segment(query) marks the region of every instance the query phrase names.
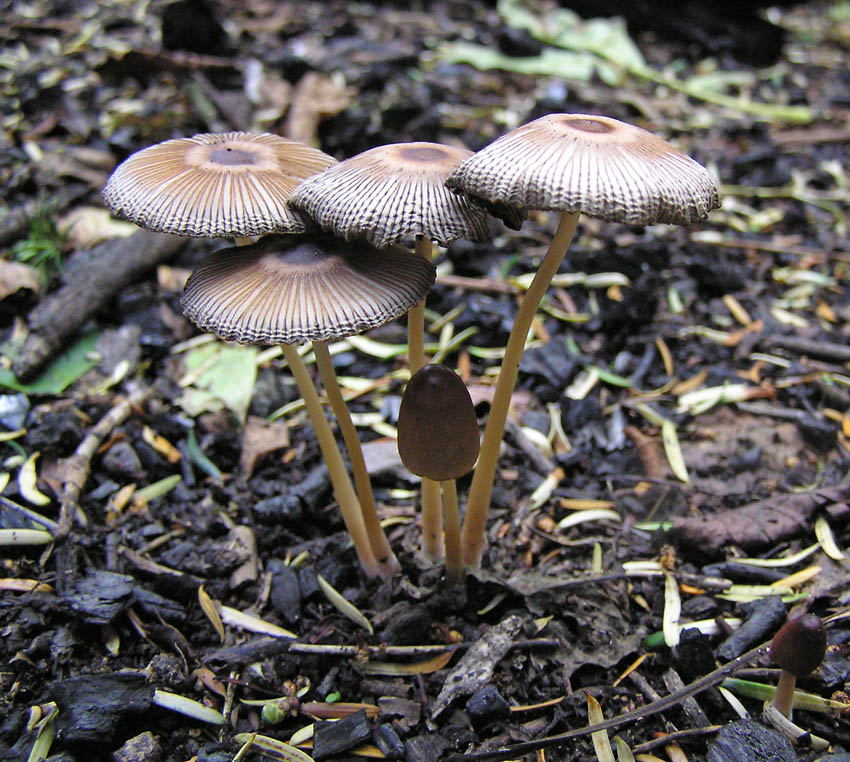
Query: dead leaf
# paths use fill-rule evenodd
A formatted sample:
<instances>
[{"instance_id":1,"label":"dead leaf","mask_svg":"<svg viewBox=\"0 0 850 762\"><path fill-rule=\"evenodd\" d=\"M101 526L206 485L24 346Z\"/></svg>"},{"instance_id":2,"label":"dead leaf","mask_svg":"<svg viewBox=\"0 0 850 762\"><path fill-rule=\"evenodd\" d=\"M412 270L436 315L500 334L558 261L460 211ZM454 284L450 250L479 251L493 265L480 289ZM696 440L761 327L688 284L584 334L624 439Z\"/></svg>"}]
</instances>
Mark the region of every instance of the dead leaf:
<instances>
[{"instance_id":1,"label":"dead leaf","mask_svg":"<svg viewBox=\"0 0 850 762\"><path fill-rule=\"evenodd\" d=\"M815 513L827 508L831 515L830 522L836 526L850 519L850 508L847 503L849 491L841 486L802 493L777 494L767 499L751 503L735 509L719 511L705 517L675 517L670 532L671 538L681 547L707 555L716 555L722 552L727 545L736 545L747 550L770 546L800 535L811 535Z\"/></svg>"},{"instance_id":2,"label":"dead leaf","mask_svg":"<svg viewBox=\"0 0 850 762\"><path fill-rule=\"evenodd\" d=\"M58 227L67 237L67 243L75 250L88 249L103 241L115 238L128 237L138 231L138 227L132 223L115 219L108 210L95 207L78 207L61 218L58 222Z\"/></svg>"},{"instance_id":3,"label":"dead leaf","mask_svg":"<svg viewBox=\"0 0 850 762\"><path fill-rule=\"evenodd\" d=\"M42 282L37 270L23 263L0 259L0 301L22 289L28 290L37 294L41 292Z\"/></svg>"},{"instance_id":4,"label":"dead leaf","mask_svg":"<svg viewBox=\"0 0 850 762\"><path fill-rule=\"evenodd\" d=\"M294 91L287 121L286 137L314 146L318 143L317 132L319 123L323 118L337 115L348 106L352 98L352 90L337 79L317 72L308 72L301 78Z\"/></svg>"},{"instance_id":5,"label":"dead leaf","mask_svg":"<svg viewBox=\"0 0 850 762\"><path fill-rule=\"evenodd\" d=\"M256 538L253 531L249 526L237 525L230 529L228 538L242 555L246 556L245 560L232 572L229 580L230 588L236 589L246 582L252 582L256 580L258 575L258 559Z\"/></svg>"},{"instance_id":6,"label":"dead leaf","mask_svg":"<svg viewBox=\"0 0 850 762\"><path fill-rule=\"evenodd\" d=\"M402 464L398 451L397 441L393 438L385 437L367 442L362 444L362 450L367 470L371 476L390 473L408 481L419 481L419 477L413 475Z\"/></svg>"},{"instance_id":7,"label":"dead leaf","mask_svg":"<svg viewBox=\"0 0 850 762\"><path fill-rule=\"evenodd\" d=\"M521 420L523 416L529 409L532 403L533 398L529 391L521 390L515 390L511 396L510 409L510 414L517 420ZM475 406L482 402L492 403L495 391L495 386L491 385L477 384L474 383L467 386L471 398Z\"/></svg>"},{"instance_id":8,"label":"dead leaf","mask_svg":"<svg viewBox=\"0 0 850 762\"><path fill-rule=\"evenodd\" d=\"M250 477L257 462L260 458L275 451L285 448L289 445L289 432L288 427L284 421L270 422L262 418L254 416L248 416L244 429L240 462L241 471L245 479Z\"/></svg>"}]
</instances>

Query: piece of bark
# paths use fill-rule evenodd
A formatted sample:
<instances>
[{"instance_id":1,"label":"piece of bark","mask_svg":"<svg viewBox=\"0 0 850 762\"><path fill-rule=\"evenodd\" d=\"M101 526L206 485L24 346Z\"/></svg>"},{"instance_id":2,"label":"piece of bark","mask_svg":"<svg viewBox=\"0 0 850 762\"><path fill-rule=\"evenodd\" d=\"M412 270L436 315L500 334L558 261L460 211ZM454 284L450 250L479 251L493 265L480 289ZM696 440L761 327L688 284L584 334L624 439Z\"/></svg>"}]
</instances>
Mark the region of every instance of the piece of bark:
<instances>
[{"instance_id":1,"label":"piece of bark","mask_svg":"<svg viewBox=\"0 0 850 762\"><path fill-rule=\"evenodd\" d=\"M12 370L21 382L33 377L54 354L64 348L68 340L76 334L84 323L101 309L123 288L138 278L144 272L169 259L186 243L187 239L169 235L141 230L130 237L111 240L77 256L86 256L86 267L69 268L67 281L54 293L46 297L30 314L28 320L31 332L24 344L18 360L13 364Z\"/></svg>"},{"instance_id":2,"label":"piece of bark","mask_svg":"<svg viewBox=\"0 0 850 762\"><path fill-rule=\"evenodd\" d=\"M431 707L431 718L436 718L456 699L461 696L468 696L490 682L496 665L511 647L522 625L521 617L513 615L508 617L485 632L467 652L447 675L443 688Z\"/></svg>"},{"instance_id":3,"label":"piece of bark","mask_svg":"<svg viewBox=\"0 0 850 762\"><path fill-rule=\"evenodd\" d=\"M803 534L811 534L814 517L820 511L825 510L832 521L839 525L850 520L850 507L847 502L850 491L845 487L831 487L798 494L781 494L734 509L717 512L704 517L675 517L670 532L670 539L681 548L709 556L719 556L728 545L736 545L744 549L749 550L772 546L776 543Z\"/></svg>"}]
</instances>

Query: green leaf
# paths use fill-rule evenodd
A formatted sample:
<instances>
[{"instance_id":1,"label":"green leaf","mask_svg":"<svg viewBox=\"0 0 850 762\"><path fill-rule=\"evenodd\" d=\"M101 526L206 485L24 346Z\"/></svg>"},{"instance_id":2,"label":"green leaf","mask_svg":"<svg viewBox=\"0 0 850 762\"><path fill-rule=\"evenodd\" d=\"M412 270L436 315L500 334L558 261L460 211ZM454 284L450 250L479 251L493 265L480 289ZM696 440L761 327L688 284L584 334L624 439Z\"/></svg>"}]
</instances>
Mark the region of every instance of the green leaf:
<instances>
[{"instance_id":1,"label":"green leaf","mask_svg":"<svg viewBox=\"0 0 850 762\"><path fill-rule=\"evenodd\" d=\"M191 387L187 388L179 402L189 415L195 415L205 410L220 409L221 403L229 409L240 423L244 423L253 393L256 376L257 347L227 344L217 342L198 346L185 354L185 363L188 377L192 378Z\"/></svg>"},{"instance_id":2,"label":"green leaf","mask_svg":"<svg viewBox=\"0 0 850 762\"><path fill-rule=\"evenodd\" d=\"M589 81L593 76L598 60L595 56L585 53L548 48L543 50L540 55L533 57L513 57L505 55L489 47L472 43L457 41L441 46L439 56L450 63L465 63L483 71L499 69L524 74L560 77L580 81Z\"/></svg>"},{"instance_id":3,"label":"green leaf","mask_svg":"<svg viewBox=\"0 0 850 762\"><path fill-rule=\"evenodd\" d=\"M98 363L99 359L94 352L99 333L90 333L83 337L53 361L41 375L28 384L19 383L10 368L0 367L0 386L20 392L37 395L58 395Z\"/></svg>"}]
</instances>

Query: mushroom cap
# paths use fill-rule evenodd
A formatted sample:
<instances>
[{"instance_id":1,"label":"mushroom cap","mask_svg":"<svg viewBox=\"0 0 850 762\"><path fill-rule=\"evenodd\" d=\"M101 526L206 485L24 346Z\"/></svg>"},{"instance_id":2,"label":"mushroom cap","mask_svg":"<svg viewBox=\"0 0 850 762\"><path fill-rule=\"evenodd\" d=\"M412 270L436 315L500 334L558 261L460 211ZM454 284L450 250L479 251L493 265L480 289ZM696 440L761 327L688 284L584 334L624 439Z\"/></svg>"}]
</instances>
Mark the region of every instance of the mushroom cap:
<instances>
[{"instance_id":1,"label":"mushroom cap","mask_svg":"<svg viewBox=\"0 0 850 762\"><path fill-rule=\"evenodd\" d=\"M442 365L431 364L425 366L412 376L403 395L398 415L398 447L400 458L407 469L417 475L439 481L458 478L472 469L478 457L480 446L479 430L473 404L464 382L455 372Z\"/></svg>"},{"instance_id":2,"label":"mushroom cap","mask_svg":"<svg viewBox=\"0 0 850 762\"><path fill-rule=\"evenodd\" d=\"M816 670L823 660L827 645L826 634L822 620L816 614L806 614L787 621L776 634L770 644L770 654L776 664L799 679Z\"/></svg>"},{"instance_id":3,"label":"mushroom cap","mask_svg":"<svg viewBox=\"0 0 850 762\"><path fill-rule=\"evenodd\" d=\"M301 143L267 133L228 132L217 134L203 134L166 141L135 152L117 167L108 180L102 194L110 210L149 230L194 237L244 237L274 232L302 232L306 224L286 206L286 201L299 182L335 163L333 157Z\"/></svg>"},{"instance_id":4,"label":"mushroom cap","mask_svg":"<svg viewBox=\"0 0 850 762\"><path fill-rule=\"evenodd\" d=\"M341 162L301 183L289 200L289 206L305 213L324 230L347 240L363 239L380 248L419 234L445 245L458 238L480 241L492 238L492 221L483 206L446 189L445 181L454 169L473 152L466 149L436 143L414 142L385 145L373 148ZM505 209L503 219L508 224L518 228L524 216L515 209Z\"/></svg>"},{"instance_id":5,"label":"mushroom cap","mask_svg":"<svg viewBox=\"0 0 850 762\"><path fill-rule=\"evenodd\" d=\"M188 279L182 299L183 311L193 323L223 339L249 344L289 344L312 340L333 340L356 334L383 324L403 314L422 299L435 281L435 267L402 247L376 249L363 242L351 244L322 234L265 236L254 244L224 249L207 257Z\"/></svg>"},{"instance_id":6,"label":"mushroom cap","mask_svg":"<svg viewBox=\"0 0 850 762\"><path fill-rule=\"evenodd\" d=\"M686 224L703 219L720 204L718 185L714 177L697 162L681 153L664 140L642 129L608 117L576 114L552 114L537 119L506 134L463 162L446 181L450 188L488 200L522 208L582 213L605 220L637 225L657 223Z\"/></svg>"}]
</instances>

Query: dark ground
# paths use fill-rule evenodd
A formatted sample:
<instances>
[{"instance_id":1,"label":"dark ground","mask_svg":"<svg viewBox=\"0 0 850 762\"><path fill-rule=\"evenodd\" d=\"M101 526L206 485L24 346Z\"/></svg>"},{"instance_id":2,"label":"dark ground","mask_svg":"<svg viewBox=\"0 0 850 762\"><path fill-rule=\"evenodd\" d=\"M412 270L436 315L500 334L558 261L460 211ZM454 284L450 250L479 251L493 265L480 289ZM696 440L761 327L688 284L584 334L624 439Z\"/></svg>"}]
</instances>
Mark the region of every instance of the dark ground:
<instances>
[{"instance_id":1,"label":"dark ground","mask_svg":"<svg viewBox=\"0 0 850 762\"><path fill-rule=\"evenodd\" d=\"M232 760L249 732L284 740L317 717L342 717L345 703L362 703L388 754L414 761L491 748L588 726L588 694L609 719L648 704L770 638L791 606L830 617L828 661L803 688L846 703L850 664L848 559L847 469L850 462L850 331L847 146L850 141L850 5L816 3L763 13L749 50L742 30L757 22L720 13L710 25L667 24L654 32L646 16L629 22L647 68L543 69L549 45L516 28L517 14L473 3L390 4L221 2L209 21L196 8L161 27L164 3L115 2L3 3L1 176L6 208L0 218L0 290L6 390L0 399L4 488L0 527L61 530L62 511L73 527L62 540L5 532L0 607L0 759L27 760L38 736L56 760L185 760ZM135 237L96 243L128 231L98 214L99 190L114 165L135 150L170 137L239 128L279 132L343 158L375 145L408 140L459 142L475 150L519 123L555 111L604 114L637 123L671 140L718 175L724 187L724 207L693 229L629 229L584 218L563 272L597 277L564 279L554 288L523 366L492 508L482 574L469 577L464 602L419 555L414 485L386 443L404 383L403 324L373 332L374 344L344 343L335 358L373 464L375 489L404 572L387 586L363 578L345 538L313 436L277 354L189 341L196 333L179 313L179 290L190 269L221 242ZM554 225L548 214L533 214L523 228L485 245L458 242L439 258L440 277L427 302L446 363L460 367L485 422L488 394L516 305L510 279L533 271ZM640 759L763 759L751 727L724 752L713 739L738 716L715 686L641 722L612 729ZM745 644L690 631L675 649L647 640L672 610L664 579L678 582L682 622L755 617ZM850 752L848 714L798 711L794 720L842 752ZM352 647L311 652L233 622L233 608L295 632L300 644ZM520 71L480 70L452 60L461 43L479 43ZM228 717L222 728L162 707L164 691L201 702ZM317 745L344 740L334 759L347 759L367 721L356 710L348 724L317 732ZM586 735L521 758L586 761L596 756ZM367 616L374 634L340 614L318 588L319 573ZM777 676L763 655L749 662L748 679L773 685ZM814 544L812 554L784 566L751 566L737 559L788 557ZM578 508L606 508L603 518L558 528ZM290 696L273 725L254 701ZM787 746L769 759L815 759L825 753ZM470 658L404 647L458 643ZM556 5L532 3L546 36ZM625 52L610 40L597 49L623 64ZM39 726L31 706L49 714L52 701L59 714ZM741 697L758 719L763 700ZM226 623L217 634L213 601Z\"/></svg>"}]
</instances>

